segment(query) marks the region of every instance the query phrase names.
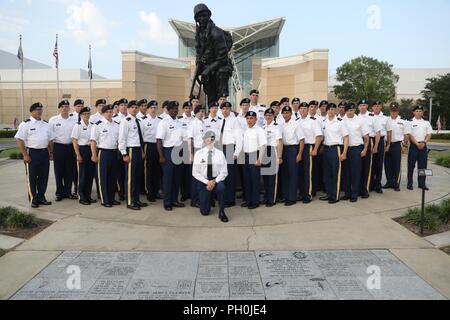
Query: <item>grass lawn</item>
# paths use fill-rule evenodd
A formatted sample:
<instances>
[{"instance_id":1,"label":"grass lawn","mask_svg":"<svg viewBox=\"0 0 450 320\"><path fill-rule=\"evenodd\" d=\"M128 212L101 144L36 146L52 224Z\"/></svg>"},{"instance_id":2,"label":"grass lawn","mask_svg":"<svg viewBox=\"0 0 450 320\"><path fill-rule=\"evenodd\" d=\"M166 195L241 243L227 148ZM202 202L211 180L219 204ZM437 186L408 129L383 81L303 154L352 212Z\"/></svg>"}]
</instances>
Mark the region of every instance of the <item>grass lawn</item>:
<instances>
[{"instance_id":1,"label":"grass lawn","mask_svg":"<svg viewBox=\"0 0 450 320\"><path fill-rule=\"evenodd\" d=\"M9 158L12 153L15 153L20 152L18 148L16 147L17 148L12 148L4 150L5 151L0 152L0 159L3 158Z\"/></svg>"},{"instance_id":2,"label":"grass lawn","mask_svg":"<svg viewBox=\"0 0 450 320\"><path fill-rule=\"evenodd\" d=\"M442 157L450 157L450 151L430 151L429 156L429 157L434 159Z\"/></svg>"},{"instance_id":3,"label":"grass lawn","mask_svg":"<svg viewBox=\"0 0 450 320\"><path fill-rule=\"evenodd\" d=\"M13 138L0 138L0 142L2 142L15 141L15 139Z\"/></svg>"},{"instance_id":4,"label":"grass lawn","mask_svg":"<svg viewBox=\"0 0 450 320\"><path fill-rule=\"evenodd\" d=\"M438 139L431 139L430 143L450 143L450 140Z\"/></svg>"}]
</instances>

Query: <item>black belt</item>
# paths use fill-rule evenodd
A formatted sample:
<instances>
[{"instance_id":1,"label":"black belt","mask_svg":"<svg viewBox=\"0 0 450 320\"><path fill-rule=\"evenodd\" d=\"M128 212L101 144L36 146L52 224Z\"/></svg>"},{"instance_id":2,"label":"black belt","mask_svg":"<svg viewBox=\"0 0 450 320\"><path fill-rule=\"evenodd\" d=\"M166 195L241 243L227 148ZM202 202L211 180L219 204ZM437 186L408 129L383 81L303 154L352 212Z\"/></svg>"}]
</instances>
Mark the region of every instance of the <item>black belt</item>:
<instances>
[{"instance_id":1,"label":"black belt","mask_svg":"<svg viewBox=\"0 0 450 320\"><path fill-rule=\"evenodd\" d=\"M39 151L48 150L48 148L38 148L40 149L36 148L27 148L27 150Z\"/></svg>"},{"instance_id":2,"label":"black belt","mask_svg":"<svg viewBox=\"0 0 450 320\"><path fill-rule=\"evenodd\" d=\"M116 151L119 149L112 149L98 148L99 151L106 151L113 152L111 151Z\"/></svg>"},{"instance_id":3,"label":"black belt","mask_svg":"<svg viewBox=\"0 0 450 320\"><path fill-rule=\"evenodd\" d=\"M329 146L325 145L326 148L330 148L342 146L338 144L334 145Z\"/></svg>"},{"instance_id":4,"label":"black belt","mask_svg":"<svg viewBox=\"0 0 450 320\"><path fill-rule=\"evenodd\" d=\"M68 146L73 145L71 143L67 144L57 143L56 142L53 144L57 145Z\"/></svg>"}]
</instances>

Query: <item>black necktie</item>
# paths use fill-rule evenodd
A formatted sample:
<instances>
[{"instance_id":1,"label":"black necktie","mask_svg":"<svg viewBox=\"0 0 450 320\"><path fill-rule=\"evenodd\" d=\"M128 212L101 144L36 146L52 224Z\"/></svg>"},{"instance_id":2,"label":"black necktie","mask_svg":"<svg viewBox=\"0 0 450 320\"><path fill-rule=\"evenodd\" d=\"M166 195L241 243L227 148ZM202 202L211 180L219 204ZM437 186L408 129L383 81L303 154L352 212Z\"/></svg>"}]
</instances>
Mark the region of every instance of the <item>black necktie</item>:
<instances>
[{"instance_id":1,"label":"black necktie","mask_svg":"<svg viewBox=\"0 0 450 320\"><path fill-rule=\"evenodd\" d=\"M221 134L223 134L226 121L226 119L223 119L223 122L221 130Z\"/></svg>"},{"instance_id":2,"label":"black necktie","mask_svg":"<svg viewBox=\"0 0 450 320\"><path fill-rule=\"evenodd\" d=\"M214 180L213 179L213 173L212 156L212 150L210 150L209 152L208 150L207 167L207 177L208 181Z\"/></svg>"},{"instance_id":3,"label":"black necktie","mask_svg":"<svg viewBox=\"0 0 450 320\"><path fill-rule=\"evenodd\" d=\"M145 147L144 146L144 142L142 133L140 125L140 123L139 119L136 118L136 122L138 130L139 137L141 148Z\"/></svg>"}]
</instances>

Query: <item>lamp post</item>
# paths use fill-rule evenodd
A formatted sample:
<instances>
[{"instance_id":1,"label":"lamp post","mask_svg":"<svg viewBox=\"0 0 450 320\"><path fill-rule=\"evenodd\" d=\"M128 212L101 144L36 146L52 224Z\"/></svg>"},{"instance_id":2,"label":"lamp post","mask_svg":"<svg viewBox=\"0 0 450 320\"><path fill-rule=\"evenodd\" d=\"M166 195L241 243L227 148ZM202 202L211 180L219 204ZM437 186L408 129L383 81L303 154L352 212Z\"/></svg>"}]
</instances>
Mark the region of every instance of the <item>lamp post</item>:
<instances>
[{"instance_id":1,"label":"lamp post","mask_svg":"<svg viewBox=\"0 0 450 320\"><path fill-rule=\"evenodd\" d=\"M431 125L432 126L433 126L432 121L432 112L433 102L433 98L437 97L435 96L437 95L433 92L430 92L429 95L430 100L429 113L429 121Z\"/></svg>"}]
</instances>

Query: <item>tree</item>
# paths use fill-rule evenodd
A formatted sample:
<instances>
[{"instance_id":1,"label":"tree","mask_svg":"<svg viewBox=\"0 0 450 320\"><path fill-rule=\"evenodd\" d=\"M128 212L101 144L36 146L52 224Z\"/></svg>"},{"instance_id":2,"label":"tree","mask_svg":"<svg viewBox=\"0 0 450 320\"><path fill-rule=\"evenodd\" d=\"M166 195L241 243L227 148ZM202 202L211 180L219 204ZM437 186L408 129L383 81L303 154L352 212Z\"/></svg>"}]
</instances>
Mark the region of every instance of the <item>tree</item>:
<instances>
[{"instance_id":1,"label":"tree","mask_svg":"<svg viewBox=\"0 0 450 320\"><path fill-rule=\"evenodd\" d=\"M414 99L401 99L399 103L399 114L402 118L403 119L411 119L413 116L413 110L412 112L413 106L417 103L415 103Z\"/></svg>"},{"instance_id":2,"label":"tree","mask_svg":"<svg viewBox=\"0 0 450 320\"><path fill-rule=\"evenodd\" d=\"M434 94L433 101L433 112L431 122L433 127L435 128L438 117L441 116L441 123L445 124L450 117L450 72L444 75L440 75L436 77L426 79L427 81L425 88L422 92L423 98L421 101L423 106L428 109L430 98L432 93Z\"/></svg>"},{"instance_id":3,"label":"tree","mask_svg":"<svg viewBox=\"0 0 450 320\"><path fill-rule=\"evenodd\" d=\"M383 103L391 102L395 96L395 86L399 79L398 75L394 74L392 65L387 62L382 62L370 57L362 56L347 62L337 69L336 79L339 84L334 86L334 91L337 97L342 100L357 101L361 99L366 99L370 101L379 100Z\"/></svg>"}]
</instances>

